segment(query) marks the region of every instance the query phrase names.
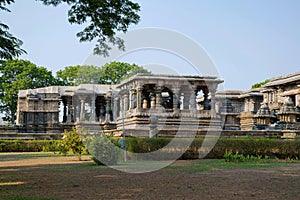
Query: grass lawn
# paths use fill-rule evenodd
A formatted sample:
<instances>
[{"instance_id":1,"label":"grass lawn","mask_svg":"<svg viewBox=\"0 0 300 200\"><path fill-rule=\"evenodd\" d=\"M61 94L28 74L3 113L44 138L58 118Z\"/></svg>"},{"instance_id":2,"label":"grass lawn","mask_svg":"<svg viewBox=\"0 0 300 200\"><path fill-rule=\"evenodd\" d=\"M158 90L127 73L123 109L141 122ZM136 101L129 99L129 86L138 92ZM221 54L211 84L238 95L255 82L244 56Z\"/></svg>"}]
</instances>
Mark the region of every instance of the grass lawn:
<instances>
[{"instance_id":1,"label":"grass lawn","mask_svg":"<svg viewBox=\"0 0 300 200\"><path fill-rule=\"evenodd\" d=\"M181 160L177 161L166 167L160 170L146 173L126 173L104 166L95 165L88 155L83 156L84 161L79 161L75 155L64 156L52 153L0 153L0 199L9 200L19 200L82 199L225 199L261 199L262 195L267 196L271 199L300 199L300 161L263 159L258 161L236 162L227 162L223 159ZM158 162L148 161L128 161L126 164L122 163L114 167L134 166L139 170L153 167Z\"/></svg>"}]
</instances>

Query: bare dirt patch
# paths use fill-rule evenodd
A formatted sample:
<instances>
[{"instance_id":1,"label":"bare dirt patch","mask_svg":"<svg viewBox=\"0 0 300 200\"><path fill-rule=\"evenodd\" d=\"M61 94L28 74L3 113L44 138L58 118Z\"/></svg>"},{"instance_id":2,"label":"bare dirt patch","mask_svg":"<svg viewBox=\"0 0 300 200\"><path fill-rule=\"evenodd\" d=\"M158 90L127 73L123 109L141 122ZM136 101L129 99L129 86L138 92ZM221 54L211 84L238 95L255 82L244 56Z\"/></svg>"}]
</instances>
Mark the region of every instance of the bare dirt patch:
<instances>
[{"instance_id":1,"label":"bare dirt patch","mask_svg":"<svg viewBox=\"0 0 300 200\"><path fill-rule=\"evenodd\" d=\"M287 164L270 168L254 168L244 169L240 168L228 169L217 169L199 172L196 172L189 167L192 163L201 162L204 164L209 161L204 160L198 161L177 161L170 167L154 172L139 174L130 174L114 170L107 167L94 165L88 156L83 157L84 161L79 162L76 157L70 156L66 157L58 156L45 157L12 159L6 159L0 160L0 199L9 199L15 197L45 198L58 199L300 199L300 163Z\"/></svg>"}]
</instances>

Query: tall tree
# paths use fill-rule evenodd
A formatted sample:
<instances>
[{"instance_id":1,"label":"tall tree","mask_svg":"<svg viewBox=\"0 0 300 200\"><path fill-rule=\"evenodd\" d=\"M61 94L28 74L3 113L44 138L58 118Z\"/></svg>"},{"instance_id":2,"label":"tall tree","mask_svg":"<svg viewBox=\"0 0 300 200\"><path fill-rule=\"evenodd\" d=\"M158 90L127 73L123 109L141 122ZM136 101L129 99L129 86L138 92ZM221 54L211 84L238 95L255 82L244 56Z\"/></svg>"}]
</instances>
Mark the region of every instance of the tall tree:
<instances>
[{"instance_id":1,"label":"tall tree","mask_svg":"<svg viewBox=\"0 0 300 200\"><path fill-rule=\"evenodd\" d=\"M124 41L120 38L116 36L116 32L127 32L129 25L138 23L140 18L137 13L140 9L140 5L129 0L38 0L43 2L44 5L49 5L56 6L60 4L65 3L70 6L68 13L68 21L72 24L79 24L77 25L88 24L85 28L76 35L79 37L80 42L87 42L96 41L96 45L94 49L94 54L100 54L98 55L108 56L108 53L111 48L110 44L117 46L119 49L124 50ZM8 31L8 26L1 23L0 26L0 50L2 59L10 59L16 57L25 52L19 47L23 44L20 40L12 36ZM9 11L5 6L14 3L14 0L0 0L0 10Z\"/></svg>"},{"instance_id":2,"label":"tall tree","mask_svg":"<svg viewBox=\"0 0 300 200\"><path fill-rule=\"evenodd\" d=\"M105 64L102 68L102 74L99 80L99 83L102 84L117 84L126 79L138 73L149 73L151 72L147 70L142 67L135 64L131 64L122 62L113 62Z\"/></svg>"},{"instance_id":3,"label":"tall tree","mask_svg":"<svg viewBox=\"0 0 300 200\"><path fill-rule=\"evenodd\" d=\"M14 122L15 120L15 116L17 108L18 91L24 89L30 89L48 86L55 85L58 83L55 77L53 77L52 72L48 70L44 67L39 67L29 61L23 60L9 60L4 62L0 65L0 111L5 114L4 120Z\"/></svg>"},{"instance_id":4,"label":"tall tree","mask_svg":"<svg viewBox=\"0 0 300 200\"><path fill-rule=\"evenodd\" d=\"M63 70L59 70L57 73L57 77L60 83L60 85L72 86L82 84L97 84L100 76L101 76L101 68L94 66L82 66L78 65L76 66L69 66L64 68Z\"/></svg>"},{"instance_id":5,"label":"tall tree","mask_svg":"<svg viewBox=\"0 0 300 200\"><path fill-rule=\"evenodd\" d=\"M23 53L26 53L26 51L22 49L21 50L22 41L13 36L12 34L8 32L9 28L6 24L0 23L0 59L11 59L17 57ZM4 11L9 12L11 11L4 6L15 1L11 0L0 0L0 11Z\"/></svg>"}]
</instances>

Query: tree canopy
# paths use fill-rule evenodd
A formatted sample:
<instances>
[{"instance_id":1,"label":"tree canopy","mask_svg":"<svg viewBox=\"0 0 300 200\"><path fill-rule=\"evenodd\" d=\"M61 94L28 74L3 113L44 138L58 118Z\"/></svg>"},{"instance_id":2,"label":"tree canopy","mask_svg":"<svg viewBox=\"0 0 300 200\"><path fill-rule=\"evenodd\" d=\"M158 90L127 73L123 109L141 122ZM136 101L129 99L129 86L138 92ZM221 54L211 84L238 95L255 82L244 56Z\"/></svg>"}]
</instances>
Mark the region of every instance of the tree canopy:
<instances>
[{"instance_id":1,"label":"tree canopy","mask_svg":"<svg viewBox=\"0 0 300 200\"><path fill-rule=\"evenodd\" d=\"M23 53L26 53L26 51L22 49L21 50L22 43L23 45L22 41L13 36L8 30L9 30L9 27L7 25L0 22L0 59L11 59L17 57ZM13 0L0 0L0 11L4 11L9 12L11 11L4 6L13 2L15 2Z\"/></svg>"},{"instance_id":2,"label":"tree canopy","mask_svg":"<svg viewBox=\"0 0 300 200\"><path fill-rule=\"evenodd\" d=\"M139 3L134 3L129 0L84 0L86 1L78 0L39 0L45 5L50 6L48 5L56 6L60 4L65 3L69 5L68 18L69 23L78 25L87 24L87 26L81 31L77 33L77 36L81 42L88 42L95 41L96 43L94 50L94 54L100 54L98 55L108 56L108 53L111 48L109 44L117 46L119 49L124 50L124 41L120 38L116 36L116 32L126 32L131 24L136 24L139 22L140 18L137 13L140 9ZM1 22L0 24L0 59L11 59L16 57L25 52L21 47L22 41L16 38L10 33L8 31L9 27ZM8 5L14 3L14 0L0 0L0 10L11 12L5 7Z\"/></svg>"},{"instance_id":3,"label":"tree canopy","mask_svg":"<svg viewBox=\"0 0 300 200\"><path fill-rule=\"evenodd\" d=\"M266 84L266 83L270 82L270 79L267 79L264 81L256 83L251 86L252 89L259 88Z\"/></svg>"},{"instance_id":4,"label":"tree canopy","mask_svg":"<svg viewBox=\"0 0 300 200\"><path fill-rule=\"evenodd\" d=\"M82 66L78 65L76 66L68 66L63 69L58 71L56 74L60 85L71 86L82 84L97 84L102 74L101 68L94 66L88 66L84 65Z\"/></svg>"},{"instance_id":5,"label":"tree canopy","mask_svg":"<svg viewBox=\"0 0 300 200\"><path fill-rule=\"evenodd\" d=\"M48 86L55 85L58 83L55 77L53 77L52 72L48 70L44 67L39 67L29 61L23 60L10 60L3 62L0 66L0 111L5 114L4 120L14 122L15 120L15 116L17 108L18 95L18 91L24 89L31 89Z\"/></svg>"},{"instance_id":6,"label":"tree canopy","mask_svg":"<svg viewBox=\"0 0 300 200\"><path fill-rule=\"evenodd\" d=\"M57 77L61 85L77 85L86 83L91 84L117 84L121 82L121 81L138 73L151 73L142 67L135 64L131 64L122 62L111 62L101 67L91 66L79 66L81 65L73 66L69 66L57 72Z\"/></svg>"},{"instance_id":7,"label":"tree canopy","mask_svg":"<svg viewBox=\"0 0 300 200\"><path fill-rule=\"evenodd\" d=\"M142 67L135 64L131 64L122 62L113 62L105 64L102 68L102 76L100 77L99 84L119 84L121 81L126 79L138 73L149 73L151 72L147 70Z\"/></svg>"}]
</instances>

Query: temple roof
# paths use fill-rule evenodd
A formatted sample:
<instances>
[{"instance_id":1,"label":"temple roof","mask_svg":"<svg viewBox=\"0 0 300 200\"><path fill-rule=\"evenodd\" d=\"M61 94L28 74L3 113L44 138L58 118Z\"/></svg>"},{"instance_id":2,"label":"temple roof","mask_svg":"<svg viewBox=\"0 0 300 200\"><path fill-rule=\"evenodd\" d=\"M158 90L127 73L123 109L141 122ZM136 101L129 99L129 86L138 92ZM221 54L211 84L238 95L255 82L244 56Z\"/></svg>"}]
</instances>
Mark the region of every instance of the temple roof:
<instances>
[{"instance_id":1,"label":"temple roof","mask_svg":"<svg viewBox=\"0 0 300 200\"><path fill-rule=\"evenodd\" d=\"M188 75L175 75L155 74L143 74L139 73L121 82L117 87L118 88L120 88L122 86L135 81L151 81L151 80L156 82L157 81L176 81L180 84L185 82L196 83L202 81L200 82L210 83L214 83L219 84L224 82L224 81L215 76L208 76Z\"/></svg>"},{"instance_id":2,"label":"temple roof","mask_svg":"<svg viewBox=\"0 0 300 200\"><path fill-rule=\"evenodd\" d=\"M297 73L286 75L274 78L269 81L271 82L269 82L264 85L264 87L270 87L280 85L286 84L298 81L300 81L300 72L297 72Z\"/></svg>"},{"instance_id":3,"label":"temple roof","mask_svg":"<svg viewBox=\"0 0 300 200\"><path fill-rule=\"evenodd\" d=\"M27 95L44 94L58 94L62 96L64 95L71 96L75 94L84 93L107 94L105 93L108 91L115 90L116 86L114 85L109 85L91 84L80 84L82 85L74 86L51 86L40 88L24 90L19 90L19 92L18 96L21 97L26 97Z\"/></svg>"}]
</instances>

